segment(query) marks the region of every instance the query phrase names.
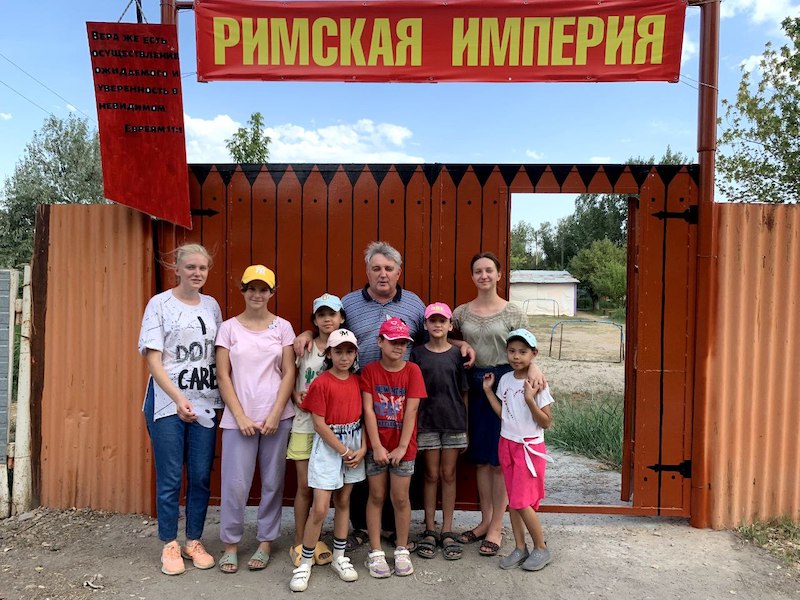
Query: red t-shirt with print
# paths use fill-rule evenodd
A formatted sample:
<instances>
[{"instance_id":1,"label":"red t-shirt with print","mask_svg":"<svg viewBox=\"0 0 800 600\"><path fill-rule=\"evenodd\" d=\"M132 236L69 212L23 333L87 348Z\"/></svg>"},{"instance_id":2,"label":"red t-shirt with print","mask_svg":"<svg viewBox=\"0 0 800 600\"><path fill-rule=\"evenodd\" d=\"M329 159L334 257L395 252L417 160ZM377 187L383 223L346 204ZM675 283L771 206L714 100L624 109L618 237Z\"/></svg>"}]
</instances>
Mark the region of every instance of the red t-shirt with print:
<instances>
[{"instance_id":1,"label":"red t-shirt with print","mask_svg":"<svg viewBox=\"0 0 800 600\"><path fill-rule=\"evenodd\" d=\"M377 360L363 368L361 372L361 389L372 395L373 409L377 419L379 438L384 448L390 452L398 446L401 436L407 398L425 399L427 395L420 368L416 364L407 362L403 368L396 372L387 371ZM415 459L417 453L416 420L406 453L402 460L406 461ZM372 447L368 436L368 446Z\"/></svg>"}]
</instances>

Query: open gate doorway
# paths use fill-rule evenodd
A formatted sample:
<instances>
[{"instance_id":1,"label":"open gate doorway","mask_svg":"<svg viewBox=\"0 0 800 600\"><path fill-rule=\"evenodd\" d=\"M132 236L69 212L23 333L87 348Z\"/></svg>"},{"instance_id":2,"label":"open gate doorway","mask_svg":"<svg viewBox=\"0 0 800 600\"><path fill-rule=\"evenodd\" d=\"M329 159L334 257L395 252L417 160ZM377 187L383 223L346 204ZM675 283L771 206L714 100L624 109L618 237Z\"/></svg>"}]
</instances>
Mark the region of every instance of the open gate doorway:
<instances>
[{"instance_id":1,"label":"open gate doorway","mask_svg":"<svg viewBox=\"0 0 800 600\"><path fill-rule=\"evenodd\" d=\"M257 165L190 165L190 193L195 225L191 231L161 223L156 233L157 250L164 252L185 241L197 241L214 250L218 268L212 271L204 291L216 297L228 317L243 309L235 281L246 266L255 261L274 266L280 285L273 302L276 313L291 321L298 331L310 327L306 307L324 291L341 294L364 285L363 250L369 242L380 238L393 244L405 257L401 284L417 293L425 301L443 300L454 306L470 300L475 293L467 265L472 254L490 249L509 262L510 201L512 193L614 193L639 197L630 202L628 254L628 307L626 329L624 460L622 474L622 498L630 505L547 505L546 511L688 516L690 497L696 267L698 179L697 165L387 164L271 164ZM473 508L477 505L472 478L465 469L457 490L460 508ZM219 496L218 470L212 495ZM288 495L295 488L291 481L286 488Z\"/></svg>"}]
</instances>

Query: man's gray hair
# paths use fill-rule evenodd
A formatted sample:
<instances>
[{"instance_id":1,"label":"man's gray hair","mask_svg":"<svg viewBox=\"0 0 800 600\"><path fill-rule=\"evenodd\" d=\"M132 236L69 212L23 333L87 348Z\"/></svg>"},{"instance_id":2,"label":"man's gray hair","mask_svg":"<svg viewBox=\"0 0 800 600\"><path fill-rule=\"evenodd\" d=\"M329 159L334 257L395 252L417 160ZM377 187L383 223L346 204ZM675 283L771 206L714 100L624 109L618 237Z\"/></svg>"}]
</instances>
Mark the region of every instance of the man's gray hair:
<instances>
[{"instance_id":1,"label":"man's gray hair","mask_svg":"<svg viewBox=\"0 0 800 600\"><path fill-rule=\"evenodd\" d=\"M365 264L369 267L371 261L378 253L386 257L386 258L395 262L399 268L402 266L402 258L400 253L391 245L385 242L380 241L370 242L365 251Z\"/></svg>"}]
</instances>

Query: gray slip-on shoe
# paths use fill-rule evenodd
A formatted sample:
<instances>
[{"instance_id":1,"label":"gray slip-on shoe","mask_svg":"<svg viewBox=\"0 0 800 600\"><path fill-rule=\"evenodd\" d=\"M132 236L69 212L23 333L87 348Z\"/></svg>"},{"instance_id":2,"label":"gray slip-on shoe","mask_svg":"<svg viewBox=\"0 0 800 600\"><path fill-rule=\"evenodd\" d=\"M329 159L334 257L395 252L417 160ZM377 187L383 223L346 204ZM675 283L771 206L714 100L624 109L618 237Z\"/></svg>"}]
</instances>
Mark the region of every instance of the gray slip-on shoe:
<instances>
[{"instance_id":1,"label":"gray slip-on shoe","mask_svg":"<svg viewBox=\"0 0 800 600\"><path fill-rule=\"evenodd\" d=\"M521 568L530 571L537 571L543 569L552 559L552 555L549 549L534 549L530 554L526 560L522 563Z\"/></svg>"},{"instance_id":2,"label":"gray slip-on shoe","mask_svg":"<svg viewBox=\"0 0 800 600\"><path fill-rule=\"evenodd\" d=\"M527 546L523 549L515 548L510 554L500 559L499 564L500 568L506 570L515 568L521 565L529 556Z\"/></svg>"}]
</instances>

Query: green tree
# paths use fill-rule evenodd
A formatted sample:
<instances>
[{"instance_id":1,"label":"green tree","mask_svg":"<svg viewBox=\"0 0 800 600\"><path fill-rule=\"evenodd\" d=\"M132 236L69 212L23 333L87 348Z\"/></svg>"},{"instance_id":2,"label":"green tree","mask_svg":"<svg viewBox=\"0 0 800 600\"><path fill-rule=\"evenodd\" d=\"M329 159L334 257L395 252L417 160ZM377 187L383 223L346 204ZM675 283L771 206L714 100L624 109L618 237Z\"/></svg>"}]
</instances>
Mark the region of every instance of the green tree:
<instances>
[{"instance_id":1,"label":"green tree","mask_svg":"<svg viewBox=\"0 0 800 600\"><path fill-rule=\"evenodd\" d=\"M266 163L269 157L269 145L272 141L270 136L264 134L264 118L260 112L256 112L251 115L246 127L240 127L225 143L234 161L241 163Z\"/></svg>"},{"instance_id":2,"label":"green tree","mask_svg":"<svg viewBox=\"0 0 800 600\"><path fill-rule=\"evenodd\" d=\"M542 259L542 255L537 246L537 232L531 224L525 221L520 221L511 229L510 244L510 268L513 270L525 270L541 268Z\"/></svg>"},{"instance_id":3,"label":"green tree","mask_svg":"<svg viewBox=\"0 0 800 600\"><path fill-rule=\"evenodd\" d=\"M621 302L625 295L626 287L626 252L625 248L613 243L610 239L605 238L601 240L596 240L587 248L581 249L572 259L569 264L569 271L585 285L593 301L595 310L599 309L599 304L601 297L607 297L611 302L616 304Z\"/></svg>"},{"instance_id":4,"label":"green tree","mask_svg":"<svg viewBox=\"0 0 800 600\"><path fill-rule=\"evenodd\" d=\"M752 74L744 68L735 101L723 100L725 119L719 119L724 129L719 141L724 151L718 157L717 168L723 177L718 186L730 200L740 201L797 202L800 197L800 18L786 18L781 25L791 41L776 51L768 42L760 61L760 79L753 85Z\"/></svg>"},{"instance_id":5,"label":"green tree","mask_svg":"<svg viewBox=\"0 0 800 600\"><path fill-rule=\"evenodd\" d=\"M5 180L0 205L0 266L15 267L30 260L32 252L36 206L41 204L93 203L104 202L98 133L90 128L87 121L73 116L63 119L50 115L26 146L23 156L16 166L12 175Z\"/></svg>"},{"instance_id":6,"label":"green tree","mask_svg":"<svg viewBox=\"0 0 800 600\"><path fill-rule=\"evenodd\" d=\"M550 269L565 269L572 259L581 249L589 248L594 241L607 239L619 246L625 246L627 239L628 194L580 194L575 201L575 210L573 214L559 220L554 228L548 223L539 228L539 242L544 255L543 263ZM679 152L674 152L669 145L657 164L688 164L689 158ZM656 164L656 156L646 157L632 157L625 164Z\"/></svg>"}]
</instances>

